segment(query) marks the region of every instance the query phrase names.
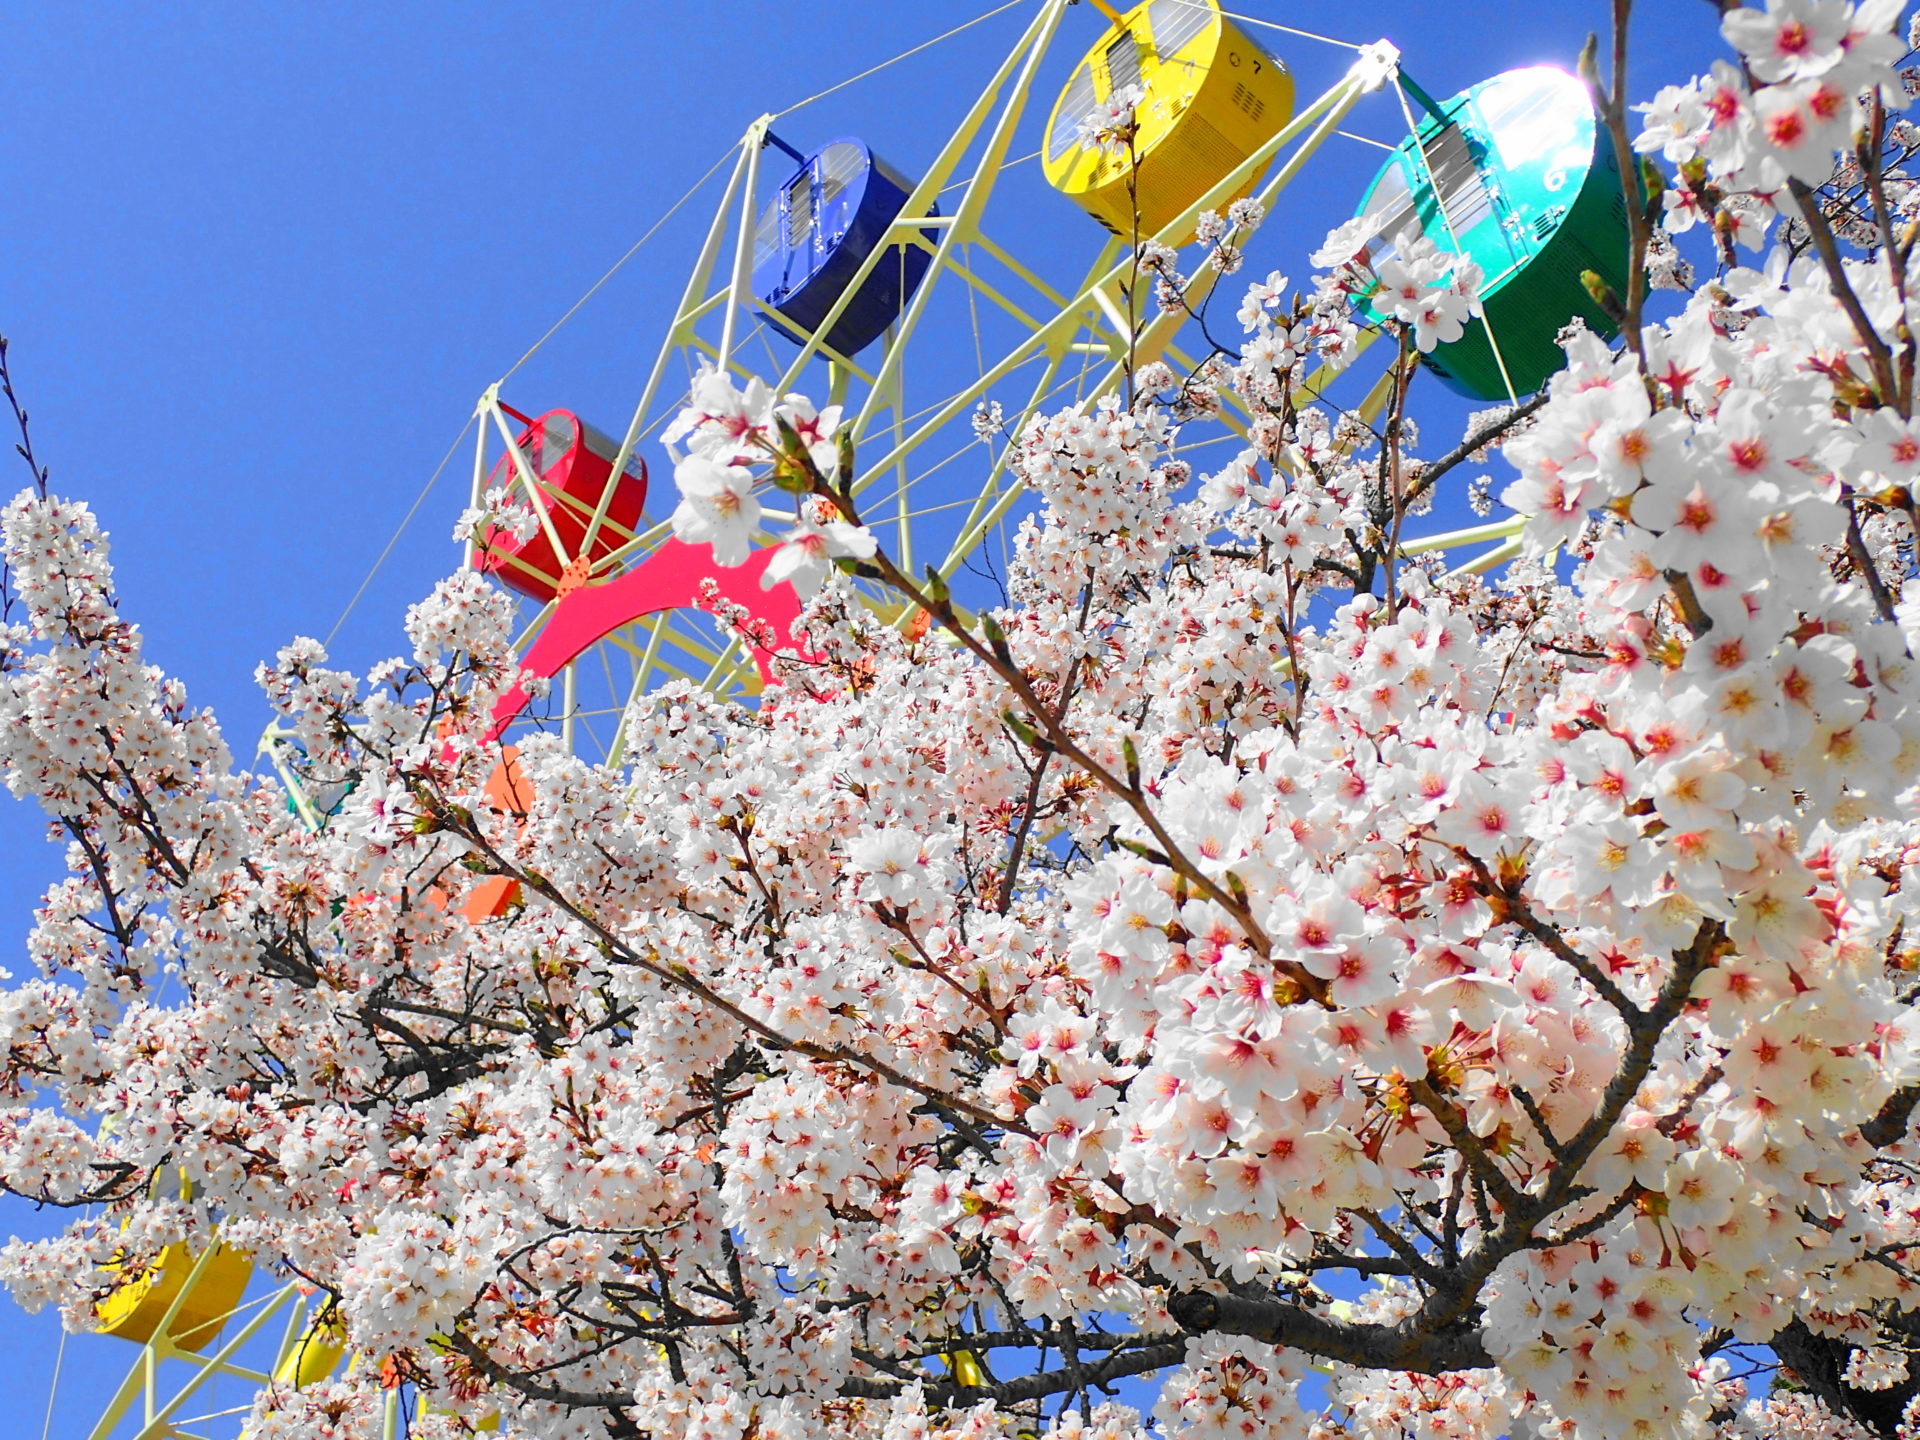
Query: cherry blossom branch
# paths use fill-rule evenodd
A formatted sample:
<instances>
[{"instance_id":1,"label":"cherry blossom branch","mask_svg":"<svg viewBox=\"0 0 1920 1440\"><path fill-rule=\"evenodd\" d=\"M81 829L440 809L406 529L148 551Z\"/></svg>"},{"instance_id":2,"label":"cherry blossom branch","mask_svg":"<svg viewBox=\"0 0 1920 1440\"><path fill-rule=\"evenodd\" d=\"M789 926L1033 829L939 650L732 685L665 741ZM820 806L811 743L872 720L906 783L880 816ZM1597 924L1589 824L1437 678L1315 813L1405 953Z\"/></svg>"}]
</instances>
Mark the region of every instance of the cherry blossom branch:
<instances>
[{"instance_id":1,"label":"cherry blossom branch","mask_svg":"<svg viewBox=\"0 0 1920 1440\"><path fill-rule=\"evenodd\" d=\"M176 886L183 887L190 883L194 871L179 855L171 837L167 833L153 804L117 749L115 737L103 725L100 729L113 767L132 799L135 814L129 818L125 808L109 793L106 775L83 772L81 778L96 794L104 805L114 812L143 838L169 871Z\"/></svg>"},{"instance_id":2,"label":"cherry blossom branch","mask_svg":"<svg viewBox=\"0 0 1920 1440\"><path fill-rule=\"evenodd\" d=\"M1691 578L1686 572L1670 568L1663 572L1676 610L1690 635L1696 639L1710 631L1714 622L1700 603Z\"/></svg>"},{"instance_id":3,"label":"cherry blossom branch","mask_svg":"<svg viewBox=\"0 0 1920 1440\"><path fill-rule=\"evenodd\" d=\"M531 1033L531 1028L521 1022L467 1012L453 1011L439 1007L386 998L379 1001L380 1009L441 1019L462 1026L500 1030L522 1035Z\"/></svg>"},{"instance_id":4,"label":"cherry blossom branch","mask_svg":"<svg viewBox=\"0 0 1920 1440\"><path fill-rule=\"evenodd\" d=\"M1044 1399L1177 1365L1186 1355L1185 1338L1146 1344L1137 1349L1113 1349L1104 1360L1071 1368L1064 1367L985 1385L970 1385L951 1380L919 1380L929 1409L969 1407L989 1399L1004 1407ZM907 1387L906 1381L850 1379L841 1383L839 1393L842 1397L884 1400L900 1395ZM1083 1346L1088 1337L1080 1337Z\"/></svg>"},{"instance_id":5,"label":"cherry blossom branch","mask_svg":"<svg viewBox=\"0 0 1920 1440\"><path fill-rule=\"evenodd\" d=\"M1894 1092L1884 1103L1873 1119L1861 1126L1859 1132L1868 1144L1878 1149L1888 1148L1904 1140L1915 1108L1920 1105L1920 1085L1910 1085Z\"/></svg>"},{"instance_id":6,"label":"cherry blossom branch","mask_svg":"<svg viewBox=\"0 0 1920 1440\"><path fill-rule=\"evenodd\" d=\"M1625 195L1629 229L1628 293L1622 300L1621 329L1628 348L1644 363L1643 312L1647 286L1645 261L1651 238L1648 202L1639 159L1628 129L1628 101L1626 87L1627 37L1631 0L1613 0L1611 31L1611 89L1601 83L1597 64L1598 37L1590 35L1579 59L1579 73L1586 84L1597 113L1610 138Z\"/></svg>"},{"instance_id":7,"label":"cherry blossom branch","mask_svg":"<svg viewBox=\"0 0 1920 1440\"><path fill-rule=\"evenodd\" d=\"M1397 616L1399 603L1397 573L1401 530L1409 502L1403 491L1403 465L1401 449L1405 418L1405 408L1416 362L1412 331L1403 326L1399 335L1400 347L1395 363L1391 404L1385 430L1377 487L1385 514L1378 526L1382 534L1381 563L1386 614L1389 623Z\"/></svg>"},{"instance_id":8,"label":"cherry blossom branch","mask_svg":"<svg viewBox=\"0 0 1920 1440\"><path fill-rule=\"evenodd\" d=\"M1393 1326L1342 1324L1282 1302L1188 1293L1171 1298L1168 1309L1187 1328L1238 1334L1361 1366L1403 1369L1430 1374L1490 1366L1493 1362L1478 1332L1459 1323L1473 1307L1481 1284L1508 1255L1531 1244L1533 1229L1584 1191L1575 1180L1580 1168L1611 1130L1649 1071L1655 1049L1720 943L1719 928L1708 924L1679 958L1655 1005L1630 1026L1631 1042L1595 1113L1562 1152L1561 1161L1538 1197L1509 1192L1501 1230L1462 1264L1440 1272L1420 1261L1438 1280L1436 1291L1420 1311Z\"/></svg>"},{"instance_id":9,"label":"cherry blossom branch","mask_svg":"<svg viewBox=\"0 0 1920 1440\"><path fill-rule=\"evenodd\" d=\"M1904 1429L1904 1412L1917 1387L1912 1379L1872 1391L1849 1384L1846 1379L1855 1345L1850 1340L1817 1333L1796 1315L1771 1338L1768 1345L1793 1374L1836 1415L1853 1417L1878 1435L1894 1436Z\"/></svg>"},{"instance_id":10,"label":"cherry blossom branch","mask_svg":"<svg viewBox=\"0 0 1920 1440\"><path fill-rule=\"evenodd\" d=\"M1035 691L1025 675L1013 661L1004 641L982 643L960 620L947 599L928 595L906 577L882 550L873 559L884 580L924 608L947 630L1008 685L1033 719L1039 723L1049 744L1125 803L1154 838L1170 866L1237 919L1244 914L1244 925L1264 957L1270 954L1271 943L1247 911L1192 863L1146 802L1145 790L1115 775L1077 745ZM859 522L849 514L850 524Z\"/></svg>"},{"instance_id":11,"label":"cherry blossom branch","mask_svg":"<svg viewBox=\"0 0 1920 1440\"><path fill-rule=\"evenodd\" d=\"M1057 749L1050 740L1043 740L1036 751L1020 823L1011 845L1010 854L997 901L997 913L1004 916L1010 912L1029 834L1036 817L1036 806L1047 768ZM1054 720L1062 721L1077 689L1084 657L1075 657L1063 688ZM1078 626L1084 630L1091 605L1093 590L1090 582L1083 595Z\"/></svg>"},{"instance_id":12,"label":"cherry blossom branch","mask_svg":"<svg viewBox=\"0 0 1920 1440\"><path fill-rule=\"evenodd\" d=\"M1546 1119L1537 1102L1525 1086L1511 1082L1508 1088L1518 1102L1539 1136L1544 1146L1556 1162L1564 1163L1564 1150Z\"/></svg>"},{"instance_id":13,"label":"cherry blossom branch","mask_svg":"<svg viewBox=\"0 0 1920 1440\"><path fill-rule=\"evenodd\" d=\"M1038 799L1049 763L1057 751L1050 740L1042 739L1036 747L1026 795L1023 801L1021 819L1011 844L1009 859L1002 879L996 904L996 912L1004 916L1011 910L1028 837L1035 819Z\"/></svg>"},{"instance_id":14,"label":"cherry blossom branch","mask_svg":"<svg viewBox=\"0 0 1920 1440\"><path fill-rule=\"evenodd\" d=\"M1436 1089L1429 1076L1408 1082L1408 1091L1434 1118L1477 1177L1486 1185L1504 1210L1510 1211L1523 1202L1522 1198L1498 1167L1468 1123L1465 1115Z\"/></svg>"},{"instance_id":15,"label":"cherry blossom branch","mask_svg":"<svg viewBox=\"0 0 1920 1440\"><path fill-rule=\"evenodd\" d=\"M1796 201L1834 293L1853 325L1858 339L1873 370L1883 403L1897 406L1900 398L1889 349L1871 322L1848 277L1833 234L1812 190L1801 180L1789 177L1787 187Z\"/></svg>"},{"instance_id":16,"label":"cherry blossom branch","mask_svg":"<svg viewBox=\"0 0 1920 1440\"><path fill-rule=\"evenodd\" d=\"M544 875L506 859L490 842L472 817L436 796L435 822L475 846L484 855L491 874L517 881L592 933L610 957L615 956L666 985L689 993L725 1015L775 1049L829 1064L844 1064L869 1071L943 1108L959 1111L988 1126L1032 1137L1024 1125L917 1079L878 1058L844 1046L830 1046L786 1035L756 1018L681 967L663 966L639 954L596 918L564 894Z\"/></svg>"},{"instance_id":17,"label":"cherry blossom branch","mask_svg":"<svg viewBox=\"0 0 1920 1440\"><path fill-rule=\"evenodd\" d=\"M1006 1016L981 996L969 990L929 955L920 939L913 931L907 919L907 912L897 906L891 911L879 901L870 903L870 910L878 922L907 941L917 959L910 967L932 976L945 984L965 1001L981 1011L993 1027L997 1039L1006 1035Z\"/></svg>"},{"instance_id":18,"label":"cherry blossom branch","mask_svg":"<svg viewBox=\"0 0 1920 1440\"><path fill-rule=\"evenodd\" d=\"M466 1334L456 1331L444 1337L445 1343L465 1358L486 1378L530 1399L577 1409L618 1410L634 1403L631 1391L597 1392L545 1384L525 1377L523 1373L499 1364Z\"/></svg>"},{"instance_id":19,"label":"cherry blossom branch","mask_svg":"<svg viewBox=\"0 0 1920 1440\"><path fill-rule=\"evenodd\" d=\"M1523 1196L1504 1215L1500 1229L1447 1277L1452 1294L1438 1293L1420 1311L1430 1323L1443 1327L1457 1323L1476 1303L1480 1289L1504 1259L1526 1245L1541 1224L1578 1196L1579 1172L1613 1128L1651 1071L1654 1055L1670 1024L1685 1009L1695 980L1712 963L1725 939L1719 922L1703 921L1691 945L1675 955L1672 971L1652 1006L1626 1017L1629 1041L1619 1066L1600 1098L1593 1114L1564 1148L1564 1155L1538 1194Z\"/></svg>"},{"instance_id":20,"label":"cherry blossom branch","mask_svg":"<svg viewBox=\"0 0 1920 1440\"><path fill-rule=\"evenodd\" d=\"M1423 1206L1409 1199L1401 1192L1402 1200L1401 1213L1406 1223L1410 1225L1438 1252L1451 1255L1445 1234L1444 1220L1441 1229L1437 1231L1423 1212ZM1459 1168L1470 1172L1471 1167L1463 1166ZM1476 1177L1476 1188L1483 1190L1480 1186ZM1359 1211L1363 1217L1369 1212Z\"/></svg>"},{"instance_id":21,"label":"cherry blossom branch","mask_svg":"<svg viewBox=\"0 0 1920 1440\"><path fill-rule=\"evenodd\" d=\"M905 1359L940 1359L960 1349L978 1352L1029 1346L1038 1338L1060 1333L1057 1329L1027 1329L1020 1330L956 1331L934 1343L929 1342L907 1352ZM1093 1351L1110 1351L1184 1342L1178 1332L1145 1332L1121 1334L1076 1330L1076 1348Z\"/></svg>"},{"instance_id":22,"label":"cherry blossom branch","mask_svg":"<svg viewBox=\"0 0 1920 1440\"><path fill-rule=\"evenodd\" d=\"M1418 1272L1405 1261L1397 1257L1359 1255L1336 1253L1312 1257L1299 1263L1299 1269L1308 1272L1341 1270L1364 1276L1388 1276L1410 1278Z\"/></svg>"},{"instance_id":23,"label":"cherry blossom branch","mask_svg":"<svg viewBox=\"0 0 1920 1440\"><path fill-rule=\"evenodd\" d=\"M1596 964L1566 941L1557 928L1539 917L1533 910L1518 884L1503 885L1493 875L1483 860L1460 847L1448 846L1449 850L1467 863L1476 873L1486 894L1495 902L1496 918L1507 921L1534 938L1575 971L1613 1008L1626 1019L1645 1013Z\"/></svg>"},{"instance_id":24,"label":"cherry blossom branch","mask_svg":"<svg viewBox=\"0 0 1920 1440\"><path fill-rule=\"evenodd\" d=\"M1895 623L1895 603L1876 562L1866 548L1860 527L1857 498L1849 492L1843 500L1847 516L1846 551L1865 584L1881 618L1888 623Z\"/></svg>"},{"instance_id":25,"label":"cherry blossom branch","mask_svg":"<svg viewBox=\"0 0 1920 1440\"><path fill-rule=\"evenodd\" d=\"M904 575L881 549L870 562L882 580L928 613L1012 690L1055 750L1121 800L1153 837L1166 864L1232 918L1262 957L1273 960L1298 990L1323 1005L1328 1004L1326 983L1295 960L1274 956L1272 942L1252 914L1250 905L1213 881L1185 853L1152 808L1142 788L1114 774L1082 749L1042 702L1007 650L1004 638L981 641L962 623L945 594L930 594ZM849 524L861 523L849 495L826 487L822 481L819 492L832 498Z\"/></svg>"},{"instance_id":26,"label":"cherry blossom branch","mask_svg":"<svg viewBox=\"0 0 1920 1440\"><path fill-rule=\"evenodd\" d=\"M21 1189L9 1182L0 1181L0 1193L16 1196L39 1207L68 1210L115 1204L144 1194L156 1166L138 1166L128 1162L90 1162L86 1168L107 1178L69 1196L59 1196L44 1185L38 1190Z\"/></svg>"},{"instance_id":27,"label":"cherry blossom branch","mask_svg":"<svg viewBox=\"0 0 1920 1440\"><path fill-rule=\"evenodd\" d=\"M1393 1251L1403 1272L1430 1285L1439 1283L1440 1274L1407 1240L1375 1211L1368 1209L1361 1209L1354 1211L1376 1236Z\"/></svg>"},{"instance_id":28,"label":"cherry blossom branch","mask_svg":"<svg viewBox=\"0 0 1920 1440\"><path fill-rule=\"evenodd\" d=\"M1525 1247L1530 1249L1549 1250L1584 1239L1596 1234L1615 1218L1633 1206L1644 1192L1636 1185L1629 1184L1604 1207L1593 1215L1563 1231L1530 1239Z\"/></svg>"},{"instance_id":29,"label":"cherry blossom branch","mask_svg":"<svg viewBox=\"0 0 1920 1440\"><path fill-rule=\"evenodd\" d=\"M1882 92L1876 88L1869 99L1869 119L1862 141L1855 150L1893 284L1893 294L1907 296L1907 250L1895 238L1892 213L1884 178L1886 113ZM1916 350L1915 338L1904 303L1895 326L1900 348L1898 388L1895 403L1901 415L1912 414Z\"/></svg>"},{"instance_id":30,"label":"cherry blossom branch","mask_svg":"<svg viewBox=\"0 0 1920 1440\"><path fill-rule=\"evenodd\" d=\"M1545 390L1508 409L1506 413L1465 438L1453 449L1424 467L1407 493L1407 504L1412 505L1432 489L1439 479L1545 407L1552 398L1551 390Z\"/></svg>"},{"instance_id":31,"label":"cherry blossom branch","mask_svg":"<svg viewBox=\"0 0 1920 1440\"><path fill-rule=\"evenodd\" d=\"M125 954L137 942L137 933L122 917L119 906L119 894L112 880L110 862L88 826L77 817L61 816L59 822L81 851L94 877L96 887L108 915L110 932Z\"/></svg>"},{"instance_id":32,"label":"cherry blossom branch","mask_svg":"<svg viewBox=\"0 0 1920 1440\"><path fill-rule=\"evenodd\" d=\"M33 448L28 415L16 393L9 368L8 355L10 342L4 335L0 335L0 393L8 402L20 437L14 448L28 466L35 491L42 500L47 499L50 474L49 469L37 460Z\"/></svg>"}]
</instances>

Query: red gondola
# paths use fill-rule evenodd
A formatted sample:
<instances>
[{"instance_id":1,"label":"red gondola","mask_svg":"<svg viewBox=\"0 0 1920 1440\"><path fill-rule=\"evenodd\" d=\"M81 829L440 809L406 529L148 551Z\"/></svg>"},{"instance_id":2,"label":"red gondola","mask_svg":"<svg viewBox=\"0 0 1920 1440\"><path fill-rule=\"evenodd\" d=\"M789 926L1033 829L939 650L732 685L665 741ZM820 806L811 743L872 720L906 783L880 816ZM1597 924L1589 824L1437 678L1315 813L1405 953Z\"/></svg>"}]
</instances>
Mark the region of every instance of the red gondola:
<instances>
[{"instance_id":1,"label":"red gondola","mask_svg":"<svg viewBox=\"0 0 1920 1440\"><path fill-rule=\"evenodd\" d=\"M517 592L543 603L555 599L566 562L555 552L555 537L570 558L579 560L589 525L610 483L619 445L568 410L555 409L534 420L503 405L525 427L516 442L536 483L537 495L529 495L517 478L513 455L504 456L493 471L489 485L509 488L516 506L537 517L536 504L551 523L552 535L544 522L525 539L500 526L489 527L477 541L476 564ZM594 564L634 537L640 526L648 482L645 463L634 454L616 482L587 560Z\"/></svg>"}]
</instances>

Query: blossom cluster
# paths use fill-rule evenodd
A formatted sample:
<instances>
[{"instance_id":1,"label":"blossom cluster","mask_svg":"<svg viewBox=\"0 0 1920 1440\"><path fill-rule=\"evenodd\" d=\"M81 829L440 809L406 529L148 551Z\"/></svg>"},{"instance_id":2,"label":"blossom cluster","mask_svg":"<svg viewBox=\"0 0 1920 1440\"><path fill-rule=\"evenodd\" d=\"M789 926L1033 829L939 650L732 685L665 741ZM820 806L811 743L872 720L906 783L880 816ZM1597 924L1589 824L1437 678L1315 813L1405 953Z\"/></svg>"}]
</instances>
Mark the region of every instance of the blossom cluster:
<instances>
[{"instance_id":1,"label":"blossom cluster","mask_svg":"<svg viewBox=\"0 0 1920 1440\"><path fill-rule=\"evenodd\" d=\"M1679 167L1678 183L1663 191L1667 230L1682 234L1700 221L1717 219L1744 243L1757 244L1777 208L1795 214L1799 204L1785 194L1791 184L1822 187L1834 171L1834 152L1851 150L1867 104L1904 110L1911 96L1895 68L1908 48L1894 32L1902 0L1769 0L1764 9L1730 7L1722 18L1722 32L1741 58L1716 62L1710 73L1686 84L1666 86L1643 108L1647 120L1634 147Z\"/></svg>"},{"instance_id":2,"label":"blossom cluster","mask_svg":"<svg viewBox=\"0 0 1920 1440\"><path fill-rule=\"evenodd\" d=\"M706 370L695 380L690 404L664 436L670 445L685 440L688 452L676 462L674 475L681 499L671 518L674 534L683 541L711 546L718 564L739 565L764 522L780 518L763 506L756 490L765 483L764 463L779 453L781 426L791 435L796 458L823 475L835 473L838 461L833 437L841 414L837 405L818 413L803 397L791 396L778 402L758 379L739 391L719 371ZM805 596L816 591L836 558L870 558L877 542L864 528L847 524L831 506L803 499L789 519L790 525L763 577L763 584L792 583Z\"/></svg>"}]
</instances>

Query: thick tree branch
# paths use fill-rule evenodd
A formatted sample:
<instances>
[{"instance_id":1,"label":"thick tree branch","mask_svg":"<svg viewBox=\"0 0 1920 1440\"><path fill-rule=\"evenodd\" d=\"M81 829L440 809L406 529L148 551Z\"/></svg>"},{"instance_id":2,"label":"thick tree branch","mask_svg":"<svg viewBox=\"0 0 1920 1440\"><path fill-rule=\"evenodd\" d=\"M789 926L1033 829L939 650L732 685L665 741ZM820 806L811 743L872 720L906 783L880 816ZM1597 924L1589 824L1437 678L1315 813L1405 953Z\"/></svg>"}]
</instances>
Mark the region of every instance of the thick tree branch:
<instances>
[{"instance_id":1,"label":"thick tree branch","mask_svg":"<svg viewBox=\"0 0 1920 1440\"><path fill-rule=\"evenodd\" d=\"M1339 1322L1292 1304L1199 1292L1174 1295L1168 1302L1169 1311L1185 1328L1198 1333L1212 1332L1244 1336L1277 1346L1286 1346L1351 1365L1435 1375L1461 1370L1490 1368L1494 1363L1478 1330L1454 1326L1432 1327L1418 1315L1394 1325Z\"/></svg>"}]
</instances>

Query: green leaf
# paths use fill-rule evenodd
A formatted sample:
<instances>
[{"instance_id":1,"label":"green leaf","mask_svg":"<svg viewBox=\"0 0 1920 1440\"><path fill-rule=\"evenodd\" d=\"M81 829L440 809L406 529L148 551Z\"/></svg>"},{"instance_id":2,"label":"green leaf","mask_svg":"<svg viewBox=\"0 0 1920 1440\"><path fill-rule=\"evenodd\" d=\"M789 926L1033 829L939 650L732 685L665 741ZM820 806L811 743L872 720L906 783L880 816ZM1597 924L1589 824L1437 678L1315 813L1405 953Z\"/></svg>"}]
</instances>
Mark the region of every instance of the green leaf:
<instances>
[{"instance_id":1,"label":"green leaf","mask_svg":"<svg viewBox=\"0 0 1920 1440\"><path fill-rule=\"evenodd\" d=\"M988 611L980 616L981 629L991 650L997 659L1010 667L1013 663L1009 645L1005 633L993 615Z\"/></svg>"},{"instance_id":2,"label":"green leaf","mask_svg":"<svg viewBox=\"0 0 1920 1440\"><path fill-rule=\"evenodd\" d=\"M1640 160L1641 180L1646 198L1645 218L1650 222L1657 220L1664 212L1663 196L1666 186L1664 174L1649 156L1642 156Z\"/></svg>"},{"instance_id":3,"label":"green leaf","mask_svg":"<svg viewBox=\"0 0 1920 1440\"><path fill-rule=\"evenodd\" d=\"M1581 271L1581 282L1591 297L1604 313L1616 323L1624 323L1626 316L1625 308L1618 295L1602 276L1590 269Z\"/></svg>"},{"instance_id":4,"label":"green leaf","mask_svg":"<svg viewBox=\"0 0 1920 1440\"><path fill-rule=\"evenodd\" d=\"M849 490L855 477L855 444L852 421L839 427L835 437L837 461L837 481L843 492Z\"/></svg>"},{"instance_id":5,"label":"green leaf","mask_svg":"<svg viewBox=\"0 0 1920 1440\"><path fill-rule=\"evenodd\" d=\"M1009 708L1002 712L1001 719L1008 730L1021 742L1032 748L1040 749L1041 742L1034 728Z\"/></svg>"}]
</instances>

